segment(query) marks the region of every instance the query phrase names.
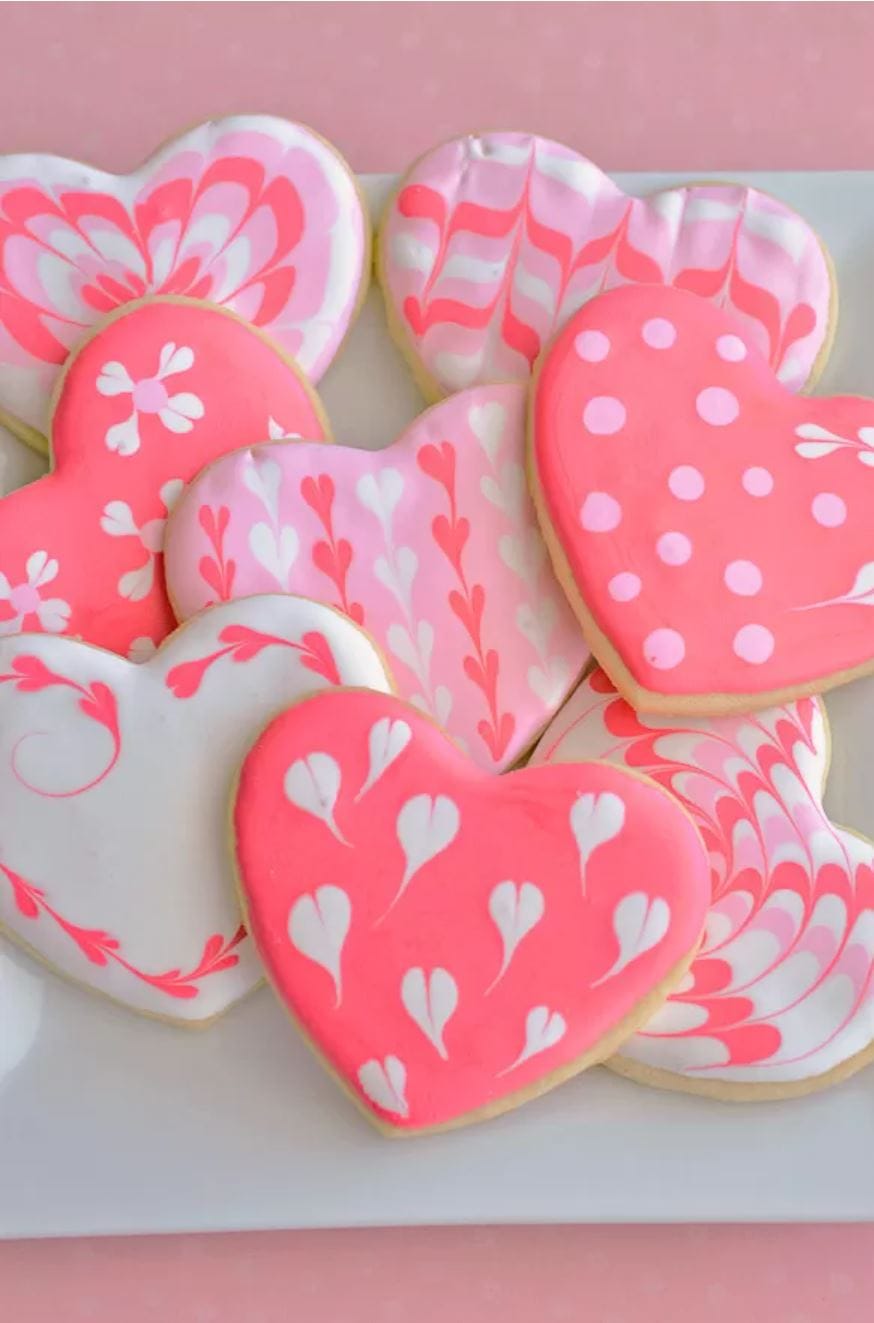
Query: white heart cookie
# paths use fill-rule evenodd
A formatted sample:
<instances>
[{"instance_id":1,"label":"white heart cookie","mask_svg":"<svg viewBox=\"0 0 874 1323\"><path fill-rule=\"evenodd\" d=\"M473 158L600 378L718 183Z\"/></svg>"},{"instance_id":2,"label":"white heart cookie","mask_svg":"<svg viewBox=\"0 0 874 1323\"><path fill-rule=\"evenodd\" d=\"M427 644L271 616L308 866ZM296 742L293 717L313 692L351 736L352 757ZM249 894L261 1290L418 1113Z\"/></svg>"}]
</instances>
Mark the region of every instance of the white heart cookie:
<instances>
[{"instance_id":1,"label":"white heart cookie","mask_svg":"<svg viewBox=\"0 0 874 1323\"><path fill-rule=\"evenodd\" d=\"M305 695L330 685L358 685L386 692L392 687L376 648L352 622L328 606L288 595L264 595L214 607L183 625L143 666L61 636L27 635L0 639L0 923L9 934L61 973L143 1013L191 1024L209 1021L257 985L262 975L242 928L228 846L228 808L236 770L266 720Z\"/></svg>"}]
</instances>

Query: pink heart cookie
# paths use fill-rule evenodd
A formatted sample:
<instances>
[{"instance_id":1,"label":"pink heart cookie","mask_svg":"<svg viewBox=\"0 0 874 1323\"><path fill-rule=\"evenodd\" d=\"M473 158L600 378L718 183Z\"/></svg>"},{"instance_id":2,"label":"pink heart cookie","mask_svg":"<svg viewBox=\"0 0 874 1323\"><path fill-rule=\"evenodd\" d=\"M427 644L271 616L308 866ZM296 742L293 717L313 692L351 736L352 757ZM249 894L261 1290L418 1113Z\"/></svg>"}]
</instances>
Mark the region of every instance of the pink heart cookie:
<instances>
[{"instance_id":1,"label":"pink heart cookie","mask_svg":"<svg viewBox=\"0 0 874 1323\"><path fill-rule=\"evenodd\" d=\"M394 697L348 690L307 700L276 719L258 739L242 767L234 813L238 866L252 934L275 989L338 1079L382 1129L412 1133L461 1124L496 1114L548 1089L610 1053L680 976L699 937L709 892L706 854L692 822L655 784L603 764L527 769L496 778L483 773L426 717Z\"/></svg>"},{"instance_id":2,"label":"pink heart cookie","mask_svg":"<svg viewBox=\"0 0 874 1323\"><path fill-rule=\"evenodd\" d=\"M789 388L796 390L816 376L828 353L837 306L828 257L814 230L790 208L753 188L732 184L680 185L642 199L628 196L589 160L559 143L527 134L495 133L457 138L420 157L404 177L384 216L378 250L380 277L396 334L430 398L483 382L527 379L537 355L576 310L593 295L623 283L670 284L737 311L749 337Z\"/></svg>"},{"instance_id":3,"label":"pink heart cookie","mask_svg":"<svg viewBox=\"0 0 874 1323\"><path fill-rule=\"evenodd\" d=\"M330 145L306 127L273 117L249 115L208 121L169 143L133 174L118 176L57 157L35 154L0 157L0 404L24 422L45 432L49 394L62 362L102 317L122 305L150 294L184 295L227 307L271 335L313 381L319 378L334 357L367 286L369 227L363 203L348 165Z\"/></svg>"},{"instance_id":4,"label":"pink heart cookie","mask_svg":"<svg viewBox=\"0 0 874 1323\"><path fill-rule=\"evenodd\" d=\"M161 299L127 307L78 350L66 369L52 423L54 472L0 500L0 635L39 631L70 634L141 660L175 625L160 572L165 516L184 485L204 464L236 445L290 432L325 435L319 402L302 376L284 355L236 317L203 305Z\"/></svg>"},{"instance_id":5,"label":"pink heart cookie","mask_svg":"<svg viewBox=\"0 0 874 1323\"><path fill-rule=\"evenodd\" d=\"M545 735L532 758L535 765L603 758L620 767L646 773L674 794L698 825L711 859L712 899L704 941L686 977L650 1022L624 1044L612 1066L647 1083L728 1098L778 1097L808 1092L847 1077L874 1056L874 844L832 824L821 804L830 750L822 704L809 698L752 716L701 720L637 715L616 693L601 670L587 677Z\"/></svg>"},{"instance_id":6,"label":"pink heart cookie","mask_svg":"<svg viewBox=\"0 0 874 1323\"><path fill-rule=\"evenodd\" d=\"M735 316L681 291L643 286L616 290L586 305L560 335L539 372L533 407L532 468L539 514L560 576L580 616L590 644L614 682L637 709L710 713L757 707L828 688L870 670L874 661L874 539L868 506L874 493L874 401L855 397L815 398L793 395L781 386Z\"/></svg>"},{"instance_id":7,"label":"pink heart cookie","mask_svg":"<svg viewBox=\"0 0 874 1323\"><path fill-rule=\"evenodd\" d=\"M325 606L287 595L252 597L206 611L174 633L153 659L140 666L76 641L43 635L0 640L0 926L59 972L136 1010L188 1024L204 1023L225 1010L259 983L262 974L241 925L227 843L227 801L239 762L264 723L281 707L327 685L358 684L388 690L389 681L375 647L353 623Z\"/></svg>"},{"instance_id":8,"label":"pink heart cookie","mask_svg":"<svg viewBox=\"0 0 874 1323\"><path fill-rule=\"evenodd\" d=\"M182 497L168 526L165 555L168 591L181 619L215 600L280 589L327 600L365 626L388 655L401 695L435 717L483 767L500 771L519 759L564 699L589 656L577 623L553 575L525 482L525 390L519 386L495 386L464 392L423 414L390 448L376 452L296 442L235 452L200 475Z\"/></svg>"}]
</instances>

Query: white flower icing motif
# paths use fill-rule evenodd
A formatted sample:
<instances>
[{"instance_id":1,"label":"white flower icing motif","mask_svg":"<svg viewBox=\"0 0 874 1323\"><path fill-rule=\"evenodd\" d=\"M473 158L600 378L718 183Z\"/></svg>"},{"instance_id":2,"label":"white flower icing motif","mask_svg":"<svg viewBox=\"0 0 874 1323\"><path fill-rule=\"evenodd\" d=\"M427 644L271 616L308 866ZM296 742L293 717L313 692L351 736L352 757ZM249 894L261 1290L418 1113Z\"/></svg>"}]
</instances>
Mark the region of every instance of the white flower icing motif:
<instances>
[{"instance_id":1,"label":"white flower icing motif","mask_svg":"<svg viewBox=\"0 0 874 1323\"><path fill-rule=\"evenodd\" d=\"M195 421L204 417L204 405L198 396L190 392L181 392L171 396L165 384L165 379L188 371L195 362L194 350L168 342L160 350L158 368L153 376L135 381L121 362L113 360L104 364L96 382L97 391L106 398L129 394L132 398L132 411L127 419L110 427L104 440L108 449L123 456L134 455L140 448L139 415L157 415L164 427L172 433L183 434L192 431Z\"/></svg>"},{"instance_id":2,"label":"white flower icing motif","mask_svg":"<svg viewBox=\"0 0 874 1323\"><path fill-rule=\"evenodd\" d=\"M157 558L163 550L166 519L183 490L184 482L180 479L170 479L160 488L160 499L166 513L164 517L157 518L138 525L127 502L116 500L108 502L104 508L100 522L102 530L109 536L134 538L146 553L146 560L139 566L122 574L117 582L117 592L121 598L131 601L142 601L151 591L154 583Z\"/></svg>"},{"instance_id":3,"label":"white flower icing motif","mask_svg":"<svg viewBox=\"0 0 874 1323\"><path fill-rule=\"evenodd\" d=\"M28 622L35 618L41 631L49 633L63 633L69 620L71 607L64 599L44 597L41 590L56 578L59 570L59 562L43 550L36 550L26 560L24 581L12 584L6 575L0 572L0 602L8 604L7 609L11 614L0 620L0 635L17 634L28 628Z\"/></svg>"}]
</instances>

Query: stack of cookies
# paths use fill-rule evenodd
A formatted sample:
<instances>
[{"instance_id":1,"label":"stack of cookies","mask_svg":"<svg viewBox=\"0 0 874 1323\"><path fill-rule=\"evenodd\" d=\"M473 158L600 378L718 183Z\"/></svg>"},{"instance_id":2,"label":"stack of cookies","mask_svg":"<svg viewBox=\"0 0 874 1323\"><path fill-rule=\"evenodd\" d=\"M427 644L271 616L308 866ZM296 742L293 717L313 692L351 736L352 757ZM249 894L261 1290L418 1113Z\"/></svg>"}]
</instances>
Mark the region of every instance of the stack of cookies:
<instances>
[{"instance_id":1,"label":"stack of cookies","mask_svg":"<svg viewBox=\"0 0 874 1323\"><path fill-rule=\"evenodd\" d=\"M375 262L390 327L431 407L377 452L333 436L316 385L337 354L371 282L367 211L347 163L314 131L270 117L237 117L197 127L125 178L46 156L0 160L0 425L50 459L51 471L0 501L0 928L62 975L141 1013L186 1026L208 1025L266 979L310 1044L365 1114L387 1133L422 1133L496 1115L601 1062L642 1083L724 1098L785 1097L841 1080L874 1057L874 844L830 822L822 803L830 741L820 692L874 669L874 535L865 504L874 475L874 400L805 395L829 353L837 303L828 255L808 223L776 199L737 184L681 185L646 199L629 197L575 150L524 134L497 133L447 142L413 164L384 210Z\"/></svg>"}]
</instances>

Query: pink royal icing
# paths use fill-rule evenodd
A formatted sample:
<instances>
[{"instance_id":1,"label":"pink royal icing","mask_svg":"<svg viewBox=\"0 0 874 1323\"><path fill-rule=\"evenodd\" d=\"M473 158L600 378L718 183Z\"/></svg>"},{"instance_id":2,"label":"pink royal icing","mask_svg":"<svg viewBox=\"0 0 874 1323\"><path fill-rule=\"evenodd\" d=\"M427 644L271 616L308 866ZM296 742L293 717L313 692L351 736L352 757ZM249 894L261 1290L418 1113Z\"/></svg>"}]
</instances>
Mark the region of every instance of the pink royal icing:
<instances>
[{"instance_id":1,"label":"pink royal icing","mask_svg":"<svg viewBox=\"0 0 874 1323\"><path fill-rule=\"evenodd\" d=\"M706 854L691 821L652 783L601 764L526 769L498 778L484 774L426 717L398 699L360 691L339 691L307 701L280 716L262 733L242 767L234 815L239 870L253 937L277 992L340 1080L381 1125L413 1132L494 1114L582 1069L691 952L699 937L709 894Z\"/></svg>"},{"instance_id":2,"label":"pink royal icing","mask_svg":"<svg viewBox=\"0 0 874 1323\"><path fill-rule=\"evenodd\" d=\"M314 381L320 377L333 358L353 316L367 274L368 222L350 167L330 145L306 127L270 116L234 116L207 122L167 144L134 174L118 176L54 156L34 154L0 157L0 404L43 431L50 388L69 352L105 313L147 294L184 295L225 306L270 334Z\"/></svg>"},{"instance_id":3,"label":"pink royal icing","mask_svg":"<svg viewBox=\"0 0 874 1323\"><path fill-rule=\"evenodd\" d=\"M588 298L622 283L667 284L693 292L737 312L747 335L790 389L798 390L817 370L828 346L833 299L828 258L812 228L787 206L755 189L732 184L678 186L641 199L628 196L588 159L556 142L526 134L496 133L457 138L425 154L406 174L387 211L380 237L381 279L391 312L432 388L438 395L482 382L525 379L542 348ZM601 345L595 332L587 350L597 362Z\"/></svg>"},{"instance_id":4,"label":"pink royal icing","mask_svg":"<svg viewBox=\"0 0 874 1323\"><path fill-rule=\"evenodd\" d=\"M588 657L577 623L552 573L524 479L525 391L513 385L481 388L462 393L423 414L390 448L376 452L296 441L234 452L201 474L182 497L168 526L165 560L169 593L182 619L209 602L261 591L290 590L331 602L367 628L388 656L401 695L434 716L482 766L498 771L513 763L529 746L567 694Z\"/></svg>"},{"instance_id":5,"label":"pink royal icing","mask_svg":"<svg viewBox=\"0 0 874 1323\"><path fill-rule=\"evenodd\" d=\"M775 1085L784 1093L837 1070L847 1073L870 1056L874 1039L874 844L831 824L821 803L828 763L828 734L820 702L809 698L749 716L697 720L638 715L618 696L601 670L585 680L544 736L532 758L533 765L600 759L647 774L673 793L696 821L710 855L712 900L703 944L688 974L649 1023L621 1047L624 1069L642 1066L669 1073L680 1088L702 1091Z\"/></svg>"},{"instance_id":6,"label":"pink royal icing","mask_svg":"<svg viewBox=\"0 0 874 1323\"><path fill-rule=\"evenodd\" d=\"M184 485L204 464L236 445L290 432L323 435L318 404L306 382L281 353L237 318L203 305L157 300L133 306L108 323L75 354L64 376L52 423L54 472L0 500L0 635L27 632L68 633L141 660L176 624L164 589L161 560L165 518Z\"/></svg>"},{"instance_id":7,"label":"pink royal icing","mask_svg":"<svg viewBox=\"0 0 874 1323\"><path fill-rule=\"evenodd\" d=\"M45 635L0 639L0 925L63 974L142 1012L185 1022L208 1021L255 987L262 975L242 927L228 845L228 801L236 769L254 737L277 709L327 685L355 684L388 690L389 680L374 646L352 622L325 606L288 595L254 597L212 608L178 630L151 660L140 666L73 640Z\"/></svg>"},{"instance_id":8,"label":"pink royal icing","mask_svg":"<svg viewBox=\"0 0 874 1323\"><path fill-rule=\"evenodd\" d=\"M735 705L741 694L763 703L819 690L870 668L874 659L874 533L868 510L874 491L874 400L795 396L780 385L738 318L682 291L644 287L619 289L587 304L561 333L539 373L533 408L532 456L541 509L552 531L551 549L575 588L593 649L620 689L644 709L719 711ZM596 361L579 349L596 332L610 348Z\"/></svg>"}]
</instances>

